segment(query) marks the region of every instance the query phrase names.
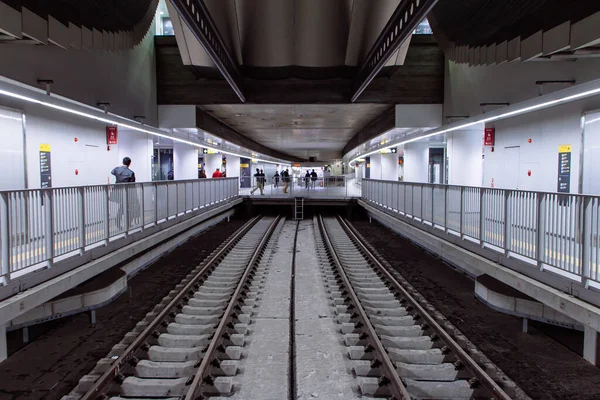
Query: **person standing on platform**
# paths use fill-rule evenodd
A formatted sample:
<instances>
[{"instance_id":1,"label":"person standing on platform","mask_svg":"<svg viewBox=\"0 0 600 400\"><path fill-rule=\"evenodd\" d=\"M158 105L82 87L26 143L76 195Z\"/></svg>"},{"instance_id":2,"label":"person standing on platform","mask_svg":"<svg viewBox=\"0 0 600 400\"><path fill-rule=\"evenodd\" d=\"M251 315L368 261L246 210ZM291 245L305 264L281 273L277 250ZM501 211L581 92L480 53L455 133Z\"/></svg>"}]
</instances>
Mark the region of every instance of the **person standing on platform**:
<instances>
[{"instance_id":1,"label":"person standing on platform","mask_svg":"<svg viewBox=\"0 0 600 400\"><path fill-rule=\"evenodd\" d=\"M131 159L128 157L124 157L122 161L123 163L122 165L114 168L110 173L116 177L116 183L130 183L136 181L135 177L135 173L129 168L131 164Z\"/></svg>"},{"instance_id":2,"label":"person standing on platform","mask_svg":"<svg viewBox=\"0 0 600 400\"><path fill-rule=\"evenodd\" d=\"M305 183L305 188L307 189L309 188L309 184L311 175L308 170L307 171L304 177Z\"/></svg>"},{"instance_id":3,"label":"person standing on platform","mask_svg":"<svg viewBox=\"0 0 600 400\"><path fill-rule=\"evenodd\" d=\"M279 184L279 180L280 176L278 171L276 171L273 177L274 183L274 187L277 188Z\"/></svg>"},{"instance_id":4,"label":"person standing on platform","mask_svg":"<svg viewBox=\"0 0 600 400\"><path fill-rule=\"evenodd\" d=\"M217 168L213 173L212 178L222 178L223 176L219 168Z\"/></svg>"},{"instance_id":5,"label":"person standing on platform","mask_svg":"<svg viewBox=\"0 0 600 400\"><path fill-rule=\"evenodd\" d=\"M314 169L313 169L310 175L311 177L312 188L314 189L315 187L316 182L318 178L317 174ZM308 175L308 172L307 173Z\"/></svg>"},{"instance_id":6,"label":"person standing on platform","mask_svg":"<svg viewBox=\"0 0 600 400\"><path fill-rule=\"evenodd\" d=\"M204 170L201 170L199 174L199 179L203 179L207 178L206 173Z\"/></svg>"},{"instance_id":7,"label":"person standing on platform","mask_svg":"<svg viewBox=\"0 0 600 400\"><path fill-rule=\"evenodd\" d=\"M135 219L139 217L139 202L137 196L137 192L135 187L129 188L127 187L119 188L114 187L111 191L109 196L109 200L118 204L117 216L116 216L118 225L122 230L123 226L122 221L124 213L124 209L128 206L129 210L128 215L129 225L132 225ZM128 157L124 157L122 161L122 165L114 168L110 173L116 177L116 184L127 183L132 183L136 182L135 173L129 168L132 160ZM127 194L126 189L131 189Z\"/></svg>"},{"instance_id":8,"label":"person standing on platform","mask_svg":"<svg viewBox=\"0 0 600 400\"><path fill-rule=\"evenodd\" d=\"M252 195L256 190L260 190L262 196L263 192L263 188L261 172L257 167L256 172L254 175L255 181L255 185L256 185L252 191L251 192Z\"/></svg>"},{"instance_id":9,"label":"person standing on platform","mask_svg":"<svg viewBox=\"0 0 600 400\"><path fill-rule=\"evenodd\" d=\"M290 177L289 174L289 170L287 169L283 172L282 173L282 178L284 186L283 187L283 193L287 193L287 191L289 184Z\"/></svg>"}]
</instances>

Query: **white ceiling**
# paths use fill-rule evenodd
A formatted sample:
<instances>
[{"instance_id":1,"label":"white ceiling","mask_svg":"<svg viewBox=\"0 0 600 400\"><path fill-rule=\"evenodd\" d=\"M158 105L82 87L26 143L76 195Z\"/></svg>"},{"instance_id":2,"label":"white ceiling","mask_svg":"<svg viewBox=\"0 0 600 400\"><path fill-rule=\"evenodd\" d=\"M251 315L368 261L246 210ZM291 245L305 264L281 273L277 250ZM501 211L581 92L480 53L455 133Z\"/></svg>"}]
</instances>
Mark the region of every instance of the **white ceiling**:
<instances>
[{"instance_id":1,"label":"white ceiling","mask_svg":"<svg viewBox=\"0 0 600 400\"><path fill-rule=\"evenodd\" d=\"M241 104L239 105L204 105L199 107L230 127L263 145L294 156L307 159L312 156L321 161L325 161L342 158L341 150L354 135L358 131L390 107L385 104L318 104L296 105L267 105Z\"/></svg>"}]
</instances>

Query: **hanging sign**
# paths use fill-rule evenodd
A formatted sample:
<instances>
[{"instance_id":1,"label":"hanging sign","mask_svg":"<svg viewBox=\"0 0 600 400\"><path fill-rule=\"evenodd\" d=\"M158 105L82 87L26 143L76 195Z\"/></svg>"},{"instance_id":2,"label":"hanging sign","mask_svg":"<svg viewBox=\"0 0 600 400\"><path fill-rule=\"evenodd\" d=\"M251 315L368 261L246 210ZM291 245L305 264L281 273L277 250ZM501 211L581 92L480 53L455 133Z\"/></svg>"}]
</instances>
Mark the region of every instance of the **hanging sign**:
<instances>
[{"instance_id":1,"label":"hanging sign","mask_svg":"<svg viewBox=\"0 0 600 400\"><path fill-rule=\"evenodd\" d=\"M562 193L570 193L570 186L571 164L571 155L572 145L559 145L558 162L558 171L557 192Z\"/></svg>"},{"instance_id":2,"label":"hanging sign","mask_svg":"<svg viewBox=\"0 0 600 400\"><path fill-rule=\"evenodd\" d=\"M494 146L495 144L495 128L485 128L484 141L484 146Z\"/></svg>"},{"instance_id":3,"label":"hanging sign","mask_svg":"<svg viewBox=\"0 0 600 400\"><path fill-rule=\"evenodd\" d=\"M107 145L119 144L118 143L118 130L117 126L108 126L106 127Z\"/></svg>"},{"instance_id":4,"label":"hanging sign","mask_svg":"<svg viewBox=\"0 0 600 400\"><path fill-rule=\"evenodd\" d=\"M50 144L40 144L39 148L40 166L40 172L41 188L48 188L52 187L51 176L51 161Z\"/></svg>"}]
</instances>

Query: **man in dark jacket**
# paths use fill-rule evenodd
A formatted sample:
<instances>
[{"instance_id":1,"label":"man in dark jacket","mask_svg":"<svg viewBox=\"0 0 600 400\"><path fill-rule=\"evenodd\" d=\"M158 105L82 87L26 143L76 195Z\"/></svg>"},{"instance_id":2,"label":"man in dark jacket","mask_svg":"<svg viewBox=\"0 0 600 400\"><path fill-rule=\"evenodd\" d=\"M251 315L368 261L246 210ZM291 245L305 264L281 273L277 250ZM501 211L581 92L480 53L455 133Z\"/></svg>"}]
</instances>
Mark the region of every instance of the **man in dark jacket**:
<instances>
[{"instance_id":1,"label":"man in dark jacket","mask_svg":"<svg viewBox=\"0 0 600 400\"><path fill-rule=\"evenodd\" d=\"M114 168L110 173L116 177L116 183L126 183L135 182L135 173L129 168L131 164L131 159L128 157L124 157L122 161L123 165Z\"/></svg>"},{"instance_id":2,"label":"man in dark jacket","mask_svg":"<svg viewBox=\"0 0 600 400\"><path fill-rule=\"evenodd\" d=\"M256 190L260 190L262 196L264 187L263 178L264 175L257 167L255 175L254 173L256 187L251 191L252 195Z\"/></svg>"},{"instance_id":3,"label":"man in dark jacket","mask_svg":"<svg viewBox=\"0 0 600 400\"><path fill-rule=\"evenodd\" d=\"M112 190L109 199L118 204L117 221L120 229L132 227L137 222L139 222L140 212L136 188L132 186L133 187L123 187L119 188L115 186ZM115 176L117 184L122 183L132 183L136 181L135 174L130 168L131 160L128 156L122 159L123 165L114 168L110 173ZM127 227L123 227L122 221L126 206L128 216L129 224ZM129 193L125 193L126 189Z\"/></svg>"},{"instance_id":4,"label":"man in dark jacket","mask_svg":"<svg viewBox=\"0 0 600 400\"><path fill-rule=\"evenodd\" d=\"M281 176L284 184L283 189L283 193L287 193L287 190L289 185L290 179L289 171L287 168L286 170L282 172Z\"/></svg>"}]
</instances>

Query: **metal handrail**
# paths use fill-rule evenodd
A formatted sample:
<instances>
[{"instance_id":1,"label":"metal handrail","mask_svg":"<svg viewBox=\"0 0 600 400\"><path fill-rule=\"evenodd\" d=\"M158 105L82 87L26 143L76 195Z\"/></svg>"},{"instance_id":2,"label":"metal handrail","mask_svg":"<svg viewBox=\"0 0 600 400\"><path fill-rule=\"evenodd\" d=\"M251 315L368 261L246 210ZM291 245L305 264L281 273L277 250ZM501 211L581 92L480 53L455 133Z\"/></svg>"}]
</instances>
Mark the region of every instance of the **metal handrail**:
<instances>
[{"instance_id":1,"label":"metal handrail","mask_svg":"<svg viewBox=\"0 0 600 400\"><path fill-rule=\"evenodd\" d=\"M18 272L21 276L34 273L41 268L50 268L62 258L83 254L95 247L108 244L132 234L192 213L197 213L239 196L239 178L226 178L130 183L0 191L0 286L8 284L13 273Z\"/></svg>"},{"instance_id":2,"label":"metal handrail","mask_svg":"<svg viewBox=\"0 0 600 400\"><path fill-rule=\"evenodd\" d=\"M547 270L589 287L600 289L600 196L466 186L429 184L363 179L361 198L365 201L407 219L414 225L438 235L454 235L510 257L515 257L536 266L541 271Z\"/></svg>"},{"instance_id":3,"label":"metal handrail","mask_svg":"<svg viewBox=\"0 0 600 400\"><path fill-rule=\"evenodd\" d=\"M582 194L574 193L566 193L547 191L538 191L517 189L488 187L483 186L465 185L443 184L401 181L378 179L362 178L362 181L394 183L397 184L415 186L446 188L462 188L481 189L488 190L507 191L523 193L544 194L579 197L591 197L600 199L599 195Z\"/></svg>"}]
</instances>

